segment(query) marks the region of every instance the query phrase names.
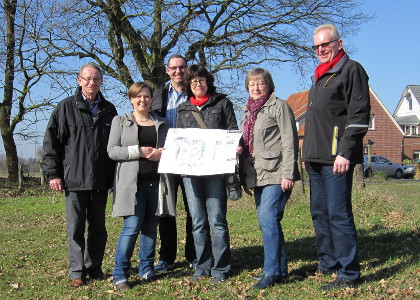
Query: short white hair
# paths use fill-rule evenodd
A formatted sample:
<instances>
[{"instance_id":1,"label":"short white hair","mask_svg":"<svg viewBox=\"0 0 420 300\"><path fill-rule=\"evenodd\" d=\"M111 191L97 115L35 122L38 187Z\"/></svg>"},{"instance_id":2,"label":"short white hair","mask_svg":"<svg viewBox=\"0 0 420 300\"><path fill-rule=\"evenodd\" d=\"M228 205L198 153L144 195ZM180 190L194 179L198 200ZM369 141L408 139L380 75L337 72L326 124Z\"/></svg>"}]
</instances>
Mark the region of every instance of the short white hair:
<instances>
[{"instance_id":1,"label":"short white hair","mask_svg":"<svg viewBox=\"0 0 420 300\"><path fill-rule=\"evenodd\" d=\"M337 40L340 39L340 35L336 26L332 24L325 24L321 25L316 28L315 29L313 35L314 36L320 32L322 30L326 30L324 29L330 30L331 34L333 39Z\"/></svg>"}]
</instances>

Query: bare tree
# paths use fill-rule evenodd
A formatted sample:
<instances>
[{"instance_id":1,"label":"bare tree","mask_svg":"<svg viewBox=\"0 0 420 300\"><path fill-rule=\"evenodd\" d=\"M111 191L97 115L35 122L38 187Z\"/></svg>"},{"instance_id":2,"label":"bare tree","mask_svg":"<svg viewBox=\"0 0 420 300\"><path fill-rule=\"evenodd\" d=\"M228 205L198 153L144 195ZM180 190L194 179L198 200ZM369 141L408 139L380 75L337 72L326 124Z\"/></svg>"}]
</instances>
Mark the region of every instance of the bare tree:
<instances>
[{"instance_id":1,"label":"bare tree","mask_svg":"<svg viewBox=\"0 0 420 300\"><path fill-rule=\"evenodd\" d=\"M65 43L67 47L62 50L62 54L90 58L98 63L107 73L127 87L140 77L155 86L161 86L167 80L164 63L168 56L175 53L183 54L189 61L206 65L213 73L224 74L226 70L233 80L229 85L237 86L236 80L243 72L263 63L274 65L286 62L296 62L297 69L303 70L305 66L313 57L309 43L314 26L327 22L334 22L344 35L357 30L358 26L369 18L358 10L358 0L203 0L199 1L185 0L75 0L68 1L60 7L62 22L50 33L61 38L57 50ZM225 87L230 86L221 82Z\"/></svg>"},{"instance_id":2,"label":"bare tree","mask_svg":"<svg viewBox=\"0 0 420 300\"><path fill-rule=\"evenodd\" d=\"M47 52L48 45L40 38L43 34L43 29L46 23L50 21L44 14L49 12L44 8L41 0L4 0L0 20L0 36L5 43L0 43L0 55L1 59L0 70L4 70L4 80L0 87L3 91L3 98L0 104L0 128L6 155L6 162L9 181L16 182L18 178L18 158L15 140L16 135L28 139L34 136L33 123L37 121L44 110L52 107L56 97L51 95L53 88L49 87L49 92L45 93L46 82L40 82L43 77L47 78L50 82L55 80L58 72L54 70L58 53ZM40 89L44 88L42 95L34 93L36 87ZM24 124L19 132L15 132L18 124Z\"/></svg>"}]
</instances>

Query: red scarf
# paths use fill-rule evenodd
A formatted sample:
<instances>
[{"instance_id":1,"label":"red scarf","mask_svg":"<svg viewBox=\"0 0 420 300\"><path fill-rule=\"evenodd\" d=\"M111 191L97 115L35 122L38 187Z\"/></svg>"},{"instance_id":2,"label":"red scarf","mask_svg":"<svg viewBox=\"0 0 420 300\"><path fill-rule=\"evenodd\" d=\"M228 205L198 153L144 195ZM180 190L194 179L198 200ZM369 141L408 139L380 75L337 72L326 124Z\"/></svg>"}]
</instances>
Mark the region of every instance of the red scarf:
<instances>
[{"instance_id":1,"label":"red scarf","mask_svg":"<svg viewBox=\"0 0 420 300\"><path fill-rule=\"evenodd\" d=\"M346 53L345 52L342 48L337 55L331 61L327 63L322 63L318 65L315 71L315 77L317 81L319 78L334 67Z\"/></svg>"},{"instance_id":2,"label":"red scarf","mask_svg":"<svg viewBox=\"0 0 420 300\"><path fill-rule=\"evenodd\" d=\"M247 103L247 107L249 111L249 114L247 118L244 123L243 137L245 146L243 155L247 158L253 154L254 127L258 112L261 108L267 101L270 98L271 94L267 93L257 100L253 100L250 96Z\"/></svg>"},{"instance_id":3,"label":"red scarf","mask_svg":"<svg viewBox=\"0 0 420 300\"><path fill-rule=\"evenodd\" d=\"M210 94L206 94L203 98L199 99L198 99L193 96L190 97L190 101L193 105L197 106L201 106L202 105L208 101L211 95Z\"/></svg>"}]
</instances>

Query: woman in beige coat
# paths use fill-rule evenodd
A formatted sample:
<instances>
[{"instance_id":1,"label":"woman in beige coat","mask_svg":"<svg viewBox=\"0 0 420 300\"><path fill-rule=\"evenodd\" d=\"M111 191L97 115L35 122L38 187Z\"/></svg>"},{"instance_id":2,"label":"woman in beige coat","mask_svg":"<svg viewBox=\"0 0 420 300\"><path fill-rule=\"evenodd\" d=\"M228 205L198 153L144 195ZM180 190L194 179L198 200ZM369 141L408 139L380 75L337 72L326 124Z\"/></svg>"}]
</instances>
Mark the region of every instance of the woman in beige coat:
<instances>
[{"instance_id":1,"label":"woman in beige coat","mask_svg":"<svg viewBox=\"0 0 420 300\"><path fill-rule=\"evenodd\" d=\"M263 289L280 282L288 276L286 247L280 222L283 216L285 206L289 197L295 181L300 179L297 164L298 142L295 120L292 111L286 102L276 97L274 91L274 83L269 72L258 67L247 74L245 84L250 96L243 110L241 126L244 144L242 157L243 165L241 177L246 184L246 191L250 188L254 189L254 194L260 228L263 234L264 252L264 265L262 277L257 275L258 283L253 287Z\"/></svg>"}]
</instances>

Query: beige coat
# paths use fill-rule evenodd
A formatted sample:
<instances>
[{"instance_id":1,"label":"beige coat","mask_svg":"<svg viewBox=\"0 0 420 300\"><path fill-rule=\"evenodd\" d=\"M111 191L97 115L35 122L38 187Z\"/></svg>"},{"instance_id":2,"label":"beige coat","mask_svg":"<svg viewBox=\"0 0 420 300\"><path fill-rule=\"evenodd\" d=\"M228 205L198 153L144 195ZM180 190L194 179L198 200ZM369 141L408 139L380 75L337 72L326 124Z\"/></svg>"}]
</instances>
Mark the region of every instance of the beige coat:
<instances>
[{"instance_id":1,"label":"beige coat","mask_svg":"<svg viewBox=\"0 0 420 300\"><path fill-rule=\"evenodd\" d=\"M135 209L136 199L135 195L137 191L137 178L139 171L139 156L130 155L129 150L129 146L136 146L139 144L138 135L138 127L132 119L132 114L128 113L121 116L117 116L113 119L107 148L109 157L117 162L115 173L114 187L113 192L114 193L113 202L112 217L130 216L135 214ZM166 187L164 197L159 199L170 203L159 203L158 208L158 213L160 207L160 214L175 215L175 195L173 195L173 184L170 176L165 175L161 175L161 181L164 180ZM155 123L155 127L157 132L157 148L163 147L168 129L169 127L165 119L160 117L156 114L152 113L151 115Z\"/></svg>"},{"instance_id":2,"label":"beige coat","mask_svg":"<svg viewBox=\"0 0 420 300\"><path fill-rule=\"evenodd\" d=\"M298 149L298 140L296 126L294 116L292 110L286 102L276 97L274 91L271 96L258 112L254 128L253 154L251 160L244 162L241 177L245 178L246 186L250 188L272 184L280 184L282 178L294 180L299 180L300 176L297 165ZM241 130L243 130L243 125L249 114L246 104L243 108L243 114L241 120Z\"/></svg>"}]
</instances>

